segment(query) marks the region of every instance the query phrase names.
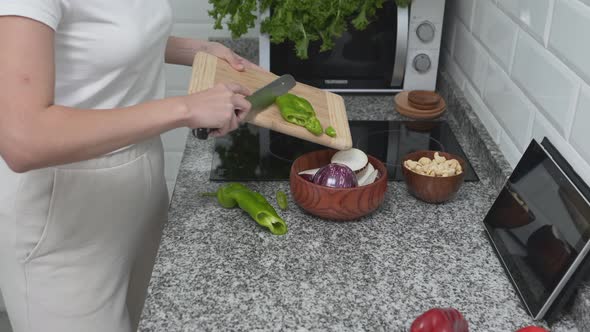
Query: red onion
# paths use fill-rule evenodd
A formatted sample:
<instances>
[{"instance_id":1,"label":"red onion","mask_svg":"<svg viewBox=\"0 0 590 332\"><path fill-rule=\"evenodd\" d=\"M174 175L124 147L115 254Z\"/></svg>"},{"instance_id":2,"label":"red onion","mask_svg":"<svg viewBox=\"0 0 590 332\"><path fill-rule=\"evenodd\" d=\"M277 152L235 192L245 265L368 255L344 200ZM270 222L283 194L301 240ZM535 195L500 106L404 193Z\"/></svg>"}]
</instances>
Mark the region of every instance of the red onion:
<instances>
[{"instance_id":1,"label":"red onion","mask_svg":"<svg viewBox=\"0 0 590 332\"><path fill-rule=\"evenodd\" d=\"M356 175L348 166L340 164L332 163L321 168L316 173L313 178L313 182L316 184L329 187L340 188L349 188L358 186L357 177Z\"/></svg>"}]
</instances>

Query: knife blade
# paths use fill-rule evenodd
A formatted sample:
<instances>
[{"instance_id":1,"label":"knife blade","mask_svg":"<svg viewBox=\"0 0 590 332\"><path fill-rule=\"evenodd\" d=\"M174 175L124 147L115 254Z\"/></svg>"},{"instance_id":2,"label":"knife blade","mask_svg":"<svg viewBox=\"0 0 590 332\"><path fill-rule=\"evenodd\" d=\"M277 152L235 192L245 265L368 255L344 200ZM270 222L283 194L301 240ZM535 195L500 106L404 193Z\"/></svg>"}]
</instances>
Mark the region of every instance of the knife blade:
<instances>
[{"instance_id":1,"label":"knife blade","mask_svg":"<svg viewBox=\"0 0 590 332\"><path fill-rule=\"evenodd\" d=\"M245 97L251 104L252 106L247 118L250 118L259 112L265 109L272 104L273 104L276 98L286 93L296 85L295 79L290 74L285 74L261 88L257 90L249 96ZM197 129L193 129L193 135L199 139L207 139L210 131L208 128L199 128Z\"/></svg>"}]
</instances>

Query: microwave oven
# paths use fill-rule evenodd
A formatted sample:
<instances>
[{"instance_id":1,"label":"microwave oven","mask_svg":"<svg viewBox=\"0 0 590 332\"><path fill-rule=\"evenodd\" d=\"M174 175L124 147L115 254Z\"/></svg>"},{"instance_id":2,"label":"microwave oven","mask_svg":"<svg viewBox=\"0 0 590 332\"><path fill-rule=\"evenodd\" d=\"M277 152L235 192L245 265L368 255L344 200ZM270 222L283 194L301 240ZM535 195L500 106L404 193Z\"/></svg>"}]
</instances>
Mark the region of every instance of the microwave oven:
<instances>
[{"instance_id":1,"label":"microwave oven","mask_svg":"<svg viewBox=\"0 0 590 332\"><path fill-rule=\"evenodd\" d=\"M260 66L278 75L291 74L299 82L335 92L366 93L388 93L406 90L434 90L436 84L445 4L445 0L413 0L408 8L397 7L394 0L386 0L382 8L378 10L374 21L364 31L359 31L350 26L348 30L335 40L335 47L331 50L319 53L320 41L309 42L308 59L302 60L296 57L293 44L288 41L279 44L271 43L267 35L262 34L259 41Z\"/></svg>"}]
</instances>

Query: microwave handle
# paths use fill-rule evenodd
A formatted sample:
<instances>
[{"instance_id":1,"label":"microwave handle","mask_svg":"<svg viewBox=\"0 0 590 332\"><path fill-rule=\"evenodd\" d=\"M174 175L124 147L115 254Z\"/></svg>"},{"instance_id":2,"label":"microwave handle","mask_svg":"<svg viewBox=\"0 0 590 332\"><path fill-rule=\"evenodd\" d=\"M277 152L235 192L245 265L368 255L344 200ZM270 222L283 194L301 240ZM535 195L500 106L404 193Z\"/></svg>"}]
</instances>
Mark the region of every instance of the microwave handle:
<instances>
[{"instance_id":1,"label":"microwave handle","mask_svg":"<svg viewBox=\"0 0 590 332\"><path fill-rule=\"evenodd\" d=\"M409 27L409 6L404 8L397 7L397 32L395 56L394 63L392 80L391 81L391 86L396 87L401 87L404 79L408 49Z\"/></svg>"}]
</instances>

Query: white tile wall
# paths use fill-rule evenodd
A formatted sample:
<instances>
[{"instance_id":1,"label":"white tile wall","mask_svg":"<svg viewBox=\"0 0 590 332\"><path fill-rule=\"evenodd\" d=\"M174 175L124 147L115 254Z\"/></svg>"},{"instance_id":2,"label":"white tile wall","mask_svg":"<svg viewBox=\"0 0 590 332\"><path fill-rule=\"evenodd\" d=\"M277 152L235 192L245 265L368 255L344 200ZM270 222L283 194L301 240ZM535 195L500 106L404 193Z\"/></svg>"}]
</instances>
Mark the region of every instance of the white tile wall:
<instances>
[{"instance_id":1,"label":"white tile wall","mask_svg":"<svg viewBox=\"0 0 590 332\"><path fill-rule=\"evenodd\" d=\"M525 29L529 32L538 40L544 42L548 29L546 29L549 25L548 23L553 5L553 0L498 0L498 5Z\"/></svg>"},{"instance_id":2,"label":"white tile wall","mask_svg":"<svg viewBox=\"0 0 590 332\"><path fill-rule=\"evenodd\" d=\"M448 0L446 26L443 48L443 67L458 84L476 113L499 146L512 166L516 164L532 138L541 139L547 136L586 182L590 183L590 93L590 42L586 42L590 27L590 0Z\"/></svg>"},{"instance_id":3,"label":"white tile wall","mask_svg":"<svg viewBox=\"0 0 590 332\"><path fill-rule=\"evenodd\" d=\"M479 94L475 90L471 84L467 84L463 92L464 92L465 97L479 118L483 119L482 121L488 132L492 138L496 143L499 143L501 134L503 130L500 124L496 119L494 115L487 107L484 103Z\"/></svg>"},{"instance_id":4,"label":"white tile wall","mask_svg":"<svg viewBox=\"0 0 590 332\"><path fill-rule=\"evenodd\" d=\"M201 39L207 39L211 37L230 37L228 30L213 30L213 20L209 17L207 11L211 8L207 0L170 0L174 16L174 23L172 35L182 37ZM166 164L165 168L166 180L170 194L171 194L175 183L180 163L184 150L189 129L183 128L164 133L162 137L164 143ZM167 96L176 96L186 94L192 69L190 67L174 65L166 65L167 91ZM256 36L257 27L248 32L247 36Z\"/></svg>"},{"instance_id":5,"label":"white tile wall","mask_svg":"<svg viewBox=\"0 0 590 332\"><path fill-rule=\"evenodd\" d=\"M570 139L573 145L576 149L586 160L590 160L590 142L588 134L590 122L590 88L586 85L581 92L578 104L575 119L574 121Z\"/></svg>"},{"instance_id":6,"label":"white tile wall","mask_svg":"<svg viewBox=\"0 0 590 332\"><path fill-rule=\"evenodd\" d=\"M446 50L442 52L441 64L446 62L446 68L448 72L453 78L461 90L464 88L467 78L457 64L451 58L450 60L451 56Z\"/></svg>"},{"instance_id":7,"label":"white tile wall","mask_svg":"<svg viewBox=\"0 0 590 332\"><path fill-rule=\"evenodd\" d=\"M471 28L472 17L475 1L473 0L454 0L457 4L456 9L457 7L457 14L460 19L462 19L464 24L470 28Z\"/></svg>"},{"instance_id":8,"label":"white tile wall","mask_svg":"<svg viewBox=\"0 0 590 332\"><path fill-rule=\"evenodd\" d=\"M590 83L590 52L590 44L588 41L588 34L590 31L590 8L578 1L568 0L556 0L553 16L549 40L550 49L555 53L562 56L565 61L588 83ZM586 2L590 4L590 0Z\"/></svg>"},{"instance_id":9,"label":"white tile wall","mask_svg":"<svg viewBox=\"0 0 590 332\"><path fill-rule=\"evenodd\" d=\"M509 68L510 62L514 47L517 31L517 25L501 11L498 8L491 0L478 0L475 5L474 20L472 32L483 44L487 49L506 70Z\"/></svg>"},{"instance_id":10,"label":"white tile wall","mask_svg":"<svg viewBox=\"0 0 590 332\"><path fill-rule=\"evenodd\" d=\"M540 44L526 33L519 34L514 60L514 67L512 71L512 78L539 107L559 131L564 135L573 115L575 99L578 93L579 79L576 75Z\"/></svg>"},{"instance_id":11,"label":"white tile wall","mask_svg":"<svg viewBox=\"0 0 590 332\"><path fill-rule=\"evenodd\" d=\"M481 92L483 84L488 55L485 50L475 39L471 33L463 23L457 22L455 25L455 39L453 57L456 62L466 75L477 90Z\"/></svg>"},{"instance_id":12,"label":"white tile wall","mask_svg":"<svg viewBox=\"0 0 590 332\"><path fill-rule=\"evenodd\" d=\"M490 59L486 73L485 90L483 96L483 100L495 117L500 123L508 136L512 139L517 148L522 152L524 151L529 142L532 128L532 124L535 111L534 106L510 79L499 65Z\"/></svg>"}]
</instances>

